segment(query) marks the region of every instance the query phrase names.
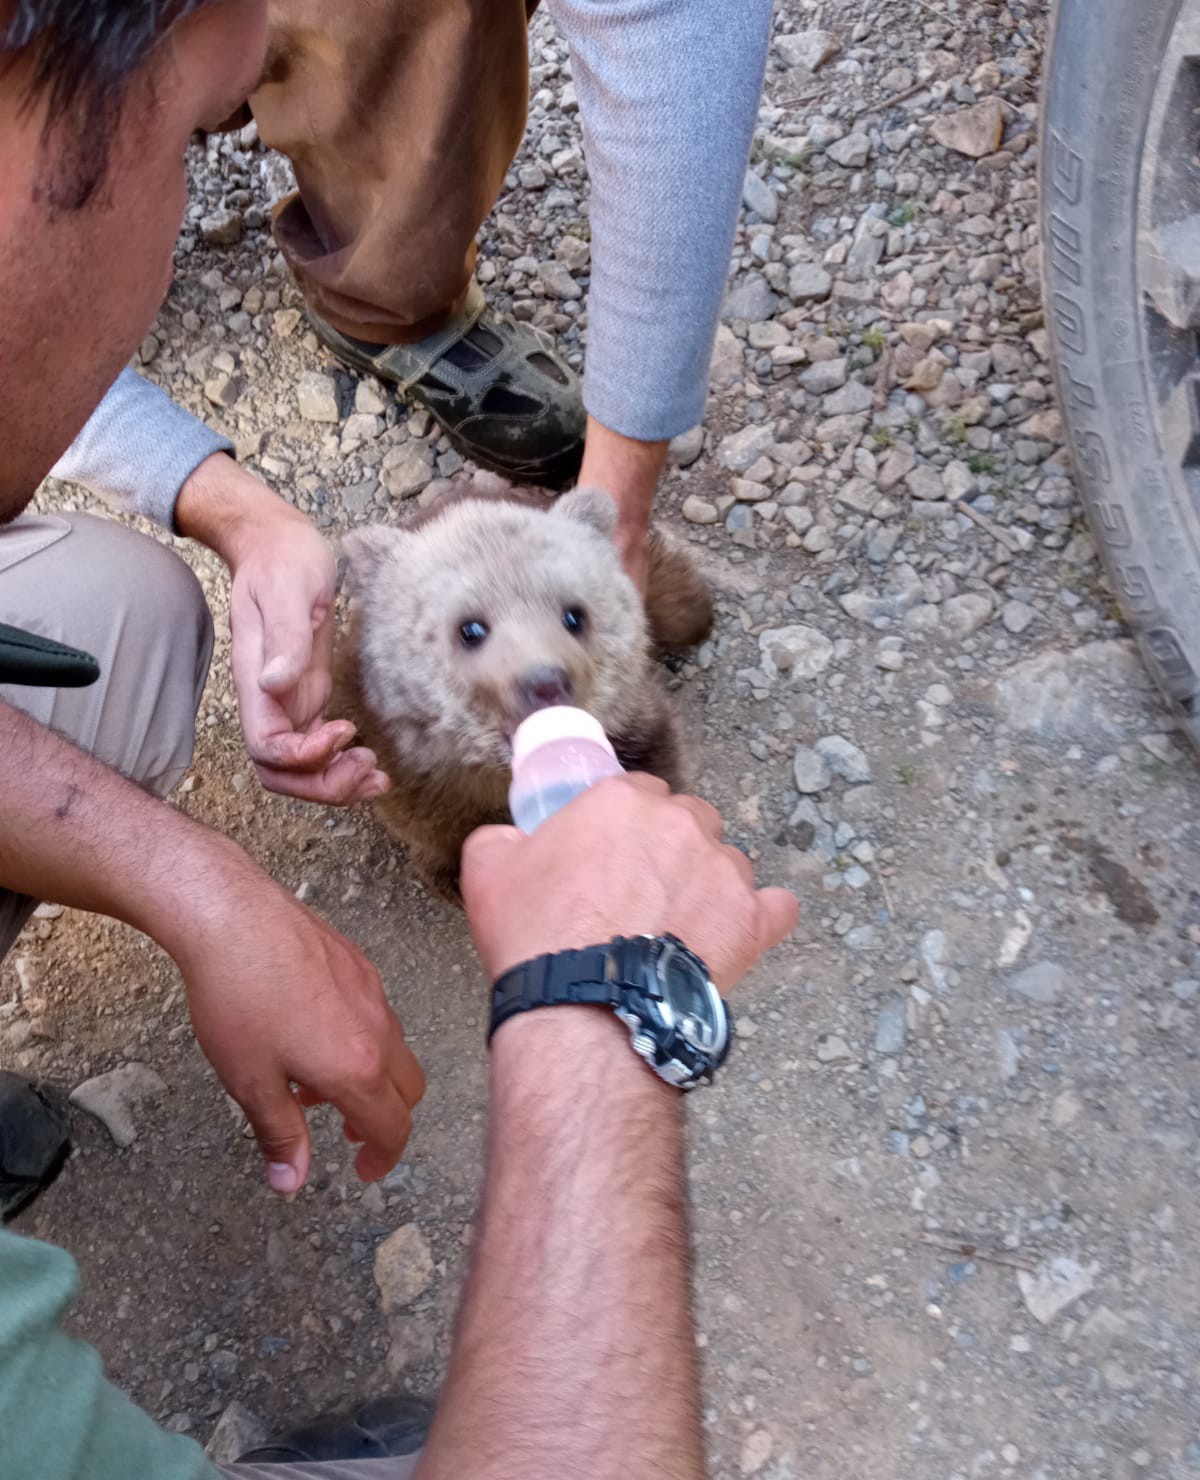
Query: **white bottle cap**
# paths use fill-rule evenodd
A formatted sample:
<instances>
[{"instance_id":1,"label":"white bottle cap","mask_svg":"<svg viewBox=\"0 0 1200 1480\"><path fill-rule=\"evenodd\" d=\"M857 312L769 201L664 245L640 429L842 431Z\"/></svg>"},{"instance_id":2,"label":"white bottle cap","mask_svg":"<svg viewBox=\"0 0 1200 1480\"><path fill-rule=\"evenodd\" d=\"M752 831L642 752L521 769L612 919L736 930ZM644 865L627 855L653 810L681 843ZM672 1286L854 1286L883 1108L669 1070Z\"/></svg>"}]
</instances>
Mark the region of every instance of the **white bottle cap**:
<instances>
[{"instance_id":1,"label":"white bottle cap","mask_svg":"<svg viewBox=\"0 0 1200 1480\"><path fill-rule=\"evenodd\" d=\"M615 757L615 753L600 723L590 714L578 708L560 705L537 710L521 723L514 734L512 744L512 762L514 769L524 762L532 752L552 742L563 740L582 740L596 744Z\"/></svg>"}]
</instances>

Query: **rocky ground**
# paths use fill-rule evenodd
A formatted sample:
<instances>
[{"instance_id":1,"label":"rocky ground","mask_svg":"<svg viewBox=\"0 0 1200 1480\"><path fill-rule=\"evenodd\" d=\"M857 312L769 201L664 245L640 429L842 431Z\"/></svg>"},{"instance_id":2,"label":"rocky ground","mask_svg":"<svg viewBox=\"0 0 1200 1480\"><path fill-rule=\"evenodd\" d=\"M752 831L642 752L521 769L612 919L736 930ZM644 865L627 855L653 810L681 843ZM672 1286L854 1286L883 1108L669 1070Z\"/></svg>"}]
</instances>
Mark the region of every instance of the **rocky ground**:
<instances>
[{"instance_id":1,"label":"rocky ground","mask_svg":"<svg viewBox=\"0 0 1200 1480\"><path fill-rule=\"evenodd\" d=\"M741 1051L719 1085L693 1103L692 1183L710 1445L718 1477L1183 1477L1200 1471L1196 1010L1200 999L1200 785L1132 651L1072 490L1039 306L1034 190L1041 3L782 0L703 430L679 440L661 498L662 517L689 538L719 593L718 634L671 681L695 737L702 783L766 878L801 892L801 929L739 992ZM240 750L223 639L205 703L196 765L179 805L227 829L376 958L430 1079L407 1160L379 1187L358 1186L333 1123L318 1111L315 1178L292 1205L268 1197L244 1126L193 1046L177 974L154 949L119 926L43 908L0 975L0 1054L70 1085L133 1062L131 1144L80 1114L77 1157L24 1227L70 1247L85 1275L75 1330L98 1343L114 1377L168 1425L206 1440L234 1399L269 1424L393 1384L436 1392L474 1215L484 1099L483 994L461 920L424 895L368 815L327 814L261 794ZM335 535L356 521L403 519L406 501L461 465L427 420L329 363L309 331L264 223L287 172L248 132L198 152L175 289L141 355L147 374L232 436L247 462ZM548 21L536 21L529 139L483 238L480 276L498 301L551 330L578 361L586 338L587 198L569 59ZM191 550L221 625L225 584L215 563Z\"/></svg>"}]
</instances>

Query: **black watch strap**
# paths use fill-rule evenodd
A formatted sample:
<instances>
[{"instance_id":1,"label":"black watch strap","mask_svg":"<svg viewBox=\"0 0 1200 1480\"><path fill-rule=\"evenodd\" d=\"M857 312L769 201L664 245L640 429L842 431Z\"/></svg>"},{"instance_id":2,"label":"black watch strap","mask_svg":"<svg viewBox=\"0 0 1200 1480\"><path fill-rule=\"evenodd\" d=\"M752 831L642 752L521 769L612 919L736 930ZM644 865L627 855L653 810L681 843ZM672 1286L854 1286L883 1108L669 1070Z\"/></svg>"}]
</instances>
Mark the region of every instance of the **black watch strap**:
<instances>
[{"instance_id":1,"label":"black watch strap","mask_svg":"<svg viewBox=\"0 0 1200 1480\"><path fill-rule=\"evenodd\" d=\"M499 1027L511 1017L539 1007L569 1004L591 1004L615 1007L621 999L623 988L628 982L627 947L639 944L618 938L606 944L546 955L521 963L499 978L493 988L489 1041Z\"/></svg>"}]
</instances>

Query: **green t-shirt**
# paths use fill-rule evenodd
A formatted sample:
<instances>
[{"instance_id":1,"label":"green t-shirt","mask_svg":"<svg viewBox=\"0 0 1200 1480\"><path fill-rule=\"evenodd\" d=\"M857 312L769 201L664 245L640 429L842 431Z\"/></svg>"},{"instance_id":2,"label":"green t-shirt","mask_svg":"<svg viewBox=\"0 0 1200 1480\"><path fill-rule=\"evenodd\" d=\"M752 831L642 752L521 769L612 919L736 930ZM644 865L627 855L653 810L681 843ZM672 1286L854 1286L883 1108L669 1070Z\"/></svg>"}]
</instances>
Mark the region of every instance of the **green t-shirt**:
<instances>
[{"instance_id":1,"label":"green t-shirt","mask_svg":"<svg viewBox=\"0 0 1200 1480\"><path fill-rule=\"evenodd\" d=\"M0 1229L0 1480L221 1480L194 1440L167 1433L106 1379L98 1352L62 1331L59 1323L78 1292L79 1276L74 1260L62 1250Z\"/></svg>"}]
</instances>

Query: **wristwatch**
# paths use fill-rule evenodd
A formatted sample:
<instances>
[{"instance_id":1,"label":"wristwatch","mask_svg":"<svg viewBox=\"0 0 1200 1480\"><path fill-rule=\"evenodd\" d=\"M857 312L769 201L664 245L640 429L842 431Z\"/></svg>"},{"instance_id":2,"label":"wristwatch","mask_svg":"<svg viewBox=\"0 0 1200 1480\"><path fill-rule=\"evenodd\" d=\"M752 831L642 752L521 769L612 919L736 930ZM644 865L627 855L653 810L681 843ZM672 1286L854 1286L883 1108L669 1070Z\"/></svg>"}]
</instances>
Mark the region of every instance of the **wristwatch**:
<instances>
[{"instance_id":1,"label":"wristwatch","mask_svg":"<svg viewBox=\"0 0 1200 1480\"><path fill-rule=\"evenodd\" d=\"M674 936L615 938L609 943L535 958L509 970L494 984L489 1039L512 1016L535 1008L568 1004L607 1005L629 1029L634 1050L663 1080L686 1091L710 1080L729 1054L732 1017L702 961Z\"/></svg>"}]
</instances>

